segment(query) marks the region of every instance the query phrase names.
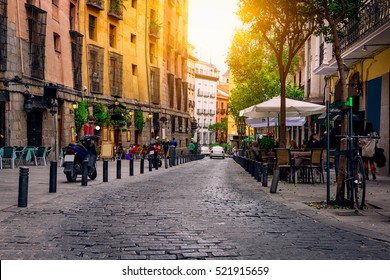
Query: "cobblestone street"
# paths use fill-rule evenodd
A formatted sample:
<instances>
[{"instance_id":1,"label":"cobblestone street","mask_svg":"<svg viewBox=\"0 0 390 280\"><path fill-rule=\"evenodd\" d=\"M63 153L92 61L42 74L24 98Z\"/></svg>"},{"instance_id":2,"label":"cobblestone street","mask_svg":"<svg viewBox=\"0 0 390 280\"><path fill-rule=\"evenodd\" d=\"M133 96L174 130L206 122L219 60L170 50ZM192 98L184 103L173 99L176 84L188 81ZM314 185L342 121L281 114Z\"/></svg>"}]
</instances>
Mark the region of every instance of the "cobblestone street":
<instances>
[{"instance_id":1,"label":"cobblestone street","mask_svg":"<svg viewBox=\"0 0 390 280\"><path fill-rule=\"evenodd\" d=\"M390 259L390 243L369 238L306 216L273 200L259 190L259 184L230 158L223 160L206 159L192 162L165 170L155 170L147 174L109 183L79 188L66 194L24 209L11 208L3 210L8 215L0 223L0 259L165 259L313 259Z\"/></svg>"}]
</instances>

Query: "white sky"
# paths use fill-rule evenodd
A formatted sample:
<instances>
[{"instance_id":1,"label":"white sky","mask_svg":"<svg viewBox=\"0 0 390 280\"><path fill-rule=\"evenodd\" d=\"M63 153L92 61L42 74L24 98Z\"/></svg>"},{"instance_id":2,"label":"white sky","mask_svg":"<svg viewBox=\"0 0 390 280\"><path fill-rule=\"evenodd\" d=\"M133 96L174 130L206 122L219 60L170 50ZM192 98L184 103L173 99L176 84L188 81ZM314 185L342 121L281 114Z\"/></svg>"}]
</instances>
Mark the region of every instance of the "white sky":
<instances>
[{"instance_id":1,"label":"white sky","mask_svg":"<svg viewBox=\"0 0 390 280\"><path fill-rule=\"evenodd\" d=\"M195 46L195 56L200 59L207 62L212 62L221 72L222 75L228 68L227 64L225 62L227 54L234 31L235 27L240 25L236 12L238 8L238 0L189 0L189 9L188 7L189 20L188 41Z\"/></svg>"}]
</instances>

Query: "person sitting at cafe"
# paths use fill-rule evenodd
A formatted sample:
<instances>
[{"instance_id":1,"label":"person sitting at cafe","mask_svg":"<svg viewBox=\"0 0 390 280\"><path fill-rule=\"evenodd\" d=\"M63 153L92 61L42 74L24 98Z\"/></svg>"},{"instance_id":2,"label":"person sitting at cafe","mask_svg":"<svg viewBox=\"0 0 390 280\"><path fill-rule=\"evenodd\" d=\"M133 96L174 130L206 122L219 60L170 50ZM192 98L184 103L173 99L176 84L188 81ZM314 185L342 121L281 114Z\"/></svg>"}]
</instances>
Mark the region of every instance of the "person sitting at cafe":
<instances>
[{"instance_id":1,"label":"person sitting at cafe","mask_svg":"<svg viewBox=\"0 0 390 280\"><path fill-rule=\"evenodd\" d=\"M321 148L321 143L318 139L316 134L315 133L311 135L307 144L307 147L308 149Z\"/></svg>"},{"instance_id":2,"label":"person sitting at cafe","mask_svg":"<svg viewBox=\"0 0 390 280\"><path fill-rule=\"evenodd\" d=\"M289 148L292 149L299 149L297 144L295 140L292 140L291 139Z\"/></svg>"}]
</instances>

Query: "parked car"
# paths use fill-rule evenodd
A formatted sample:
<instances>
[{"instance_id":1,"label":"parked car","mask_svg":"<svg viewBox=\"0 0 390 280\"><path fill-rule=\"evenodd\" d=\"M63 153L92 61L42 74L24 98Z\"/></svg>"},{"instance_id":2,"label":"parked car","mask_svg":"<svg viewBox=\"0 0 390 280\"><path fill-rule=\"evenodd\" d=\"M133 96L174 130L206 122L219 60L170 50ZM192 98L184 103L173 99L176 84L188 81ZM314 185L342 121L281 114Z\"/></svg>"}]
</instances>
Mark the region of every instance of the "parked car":
<instances>
[{"instance_id":1,"label":"parked car","mask_svg":"<svg viewBox=\"0 0 390 280\"><path fill-rule=\"evenodd\" d=\"M203 155L208 156L210 155L210 151L209 147L205 146L201 146L200 150L200 154Z\"/></svg>"},{"instance_id":2,"label":"parked car","mask_svg":"<svg viewBox=\"0 0 390 280\"><path fill-rule=\"evenodd\" d=\"M224 159L225 157L225 153L224 149L220 146L216 146L212 147L212 148L210 152L210 158L221 157Z\"/></svg>"}]
</instances>

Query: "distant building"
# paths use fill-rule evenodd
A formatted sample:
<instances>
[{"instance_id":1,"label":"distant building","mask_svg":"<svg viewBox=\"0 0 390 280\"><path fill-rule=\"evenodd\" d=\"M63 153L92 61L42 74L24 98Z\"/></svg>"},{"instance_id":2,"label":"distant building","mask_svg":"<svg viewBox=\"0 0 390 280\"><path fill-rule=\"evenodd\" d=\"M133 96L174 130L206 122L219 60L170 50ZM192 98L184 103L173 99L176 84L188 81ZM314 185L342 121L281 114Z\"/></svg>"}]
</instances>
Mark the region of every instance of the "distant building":
<instances>
[{"instance_id":1,"label":"distant building","mask_svg":"<svg viewBox=\"0 0 390 280\"><path fill-rule=\"evenodd\" d=\"M217 89L220 73L220 72L215 65L202 61L197 61L195 64L195 106L194 117L197 121L198 127L194 140L202 145L210 145L216 141L215 134L208 130L209 125L216 124L216 111Z\"/></svg>"}]
</instances>

